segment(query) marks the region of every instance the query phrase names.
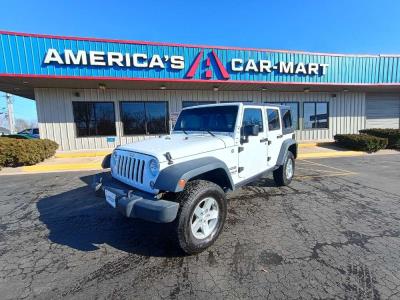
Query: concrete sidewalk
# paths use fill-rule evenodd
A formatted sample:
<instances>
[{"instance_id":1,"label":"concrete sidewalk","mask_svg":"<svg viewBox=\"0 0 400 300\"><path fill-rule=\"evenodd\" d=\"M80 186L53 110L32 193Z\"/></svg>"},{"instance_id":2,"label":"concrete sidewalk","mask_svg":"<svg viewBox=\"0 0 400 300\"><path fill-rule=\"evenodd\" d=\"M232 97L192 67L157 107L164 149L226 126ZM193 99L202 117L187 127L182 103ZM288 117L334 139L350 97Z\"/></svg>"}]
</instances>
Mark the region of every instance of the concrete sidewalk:
<instances>
[{"instance_id":1,"label":"concrete sidewalk","mask_svg":"<svg viewBox=\"0 0 400 300\"><path fill-rule=\"evenodd\" d=\"M54 157L33 166L27 166L15 168L5 168L0 171L0 175L11 175L24 174L41 173L56 172L73 171L96 170L102 170L101 166L104 156L112 152L110 149L100 149L102 150L90 151L82 151L58 152ZM332 143L300 143L299 148L298 159L317 159L324 158L347 157L368 155L399 154L399 151L389 150L382 150L373 154L369 154L365 152L347 150L336 146Z\"/></svg>"}]
</instances>

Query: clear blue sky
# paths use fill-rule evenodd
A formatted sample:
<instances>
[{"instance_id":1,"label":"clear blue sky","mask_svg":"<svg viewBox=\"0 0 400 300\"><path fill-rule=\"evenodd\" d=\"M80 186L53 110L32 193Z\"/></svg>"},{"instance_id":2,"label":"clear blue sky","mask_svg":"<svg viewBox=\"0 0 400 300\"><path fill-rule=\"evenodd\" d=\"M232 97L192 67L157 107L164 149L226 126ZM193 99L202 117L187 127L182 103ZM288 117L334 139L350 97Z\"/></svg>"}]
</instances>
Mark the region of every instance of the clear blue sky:
<instances>
[{"instance_id":1,"label":"clear blue sky","mask_svg":"<svg viewBox=\"0 0 400 300\"><path fill-rule=\"evenodd\" d=\"M91 1L87 0L53 1L29 0L25 1L2 1L1 8L0 29L4 30L64 35L170 42L280 49L303 50L323 52L352 53L400 53L400 1L396 0L283 0L211 1L207 0L197 1L127 1ZM16 114L31 119L37 117L32 101L22 101L15 109Z\"/></svg>"}]
</instances>

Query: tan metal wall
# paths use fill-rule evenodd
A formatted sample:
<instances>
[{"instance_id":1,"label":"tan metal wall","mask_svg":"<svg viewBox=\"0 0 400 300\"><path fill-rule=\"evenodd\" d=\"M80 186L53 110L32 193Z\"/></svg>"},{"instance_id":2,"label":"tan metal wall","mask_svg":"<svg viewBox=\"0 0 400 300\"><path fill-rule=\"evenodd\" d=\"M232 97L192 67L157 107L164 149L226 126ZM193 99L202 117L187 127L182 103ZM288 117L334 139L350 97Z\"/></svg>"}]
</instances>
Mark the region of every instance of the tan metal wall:
<instances>
[{"instance_id":1,"label":"tan metal wall","mask_svg":"<svg viewBox=\"0 0 400 300\"><path fill-rule=\"evenodd\" d=\"M169 91L111 90L86 89L82 90L72 89L35 89L35 96L37 103L39 126L42 138L48 138L59 143L61 150L97 149L106 148L113 148L118 145L150 137L138 136L122 136L122 125L119 112L119 101L168 101L170 114L180 111L182 101L251 101L256 103L271 102L284 102L295 101L299 102L300 118L300 126L302 126L303 102L314 101L329 102L329 129L314 129L300 130L296 132L298 140L331 140L336 133L357 133L359 129L365 128L365 93L334 93L337 97L332 97L332 93L296 93L249 91L207 91L203 90L189 91L174 90ZM116 110L116 123L117 135L115 143L107 143L106 137L92 137L76 138L72 109L72 101L114 101ZM80 92L80 97L75 96L76 92Z\"/></svg>"}]
</instances>

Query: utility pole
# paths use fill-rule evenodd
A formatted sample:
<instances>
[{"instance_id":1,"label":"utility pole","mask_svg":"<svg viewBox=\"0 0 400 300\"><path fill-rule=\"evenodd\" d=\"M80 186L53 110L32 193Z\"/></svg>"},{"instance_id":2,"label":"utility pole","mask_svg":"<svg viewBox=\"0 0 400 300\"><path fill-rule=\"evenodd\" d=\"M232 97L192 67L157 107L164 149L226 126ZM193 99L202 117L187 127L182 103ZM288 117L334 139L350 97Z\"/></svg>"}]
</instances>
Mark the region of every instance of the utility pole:
<instances>
[{"instance_id":1,"label":"utility pole","mask_svg":"<svg viewBox=\"0 0 400 300\"><path fill-rule=\"evenodd\" d=\"M8 113L7 112L7 117L9 125L9 129L12 135L15 131L15 122L14 118L13 101L12 94L6 93L5 98L6 98Z\"/></svg>"}]
</instances>

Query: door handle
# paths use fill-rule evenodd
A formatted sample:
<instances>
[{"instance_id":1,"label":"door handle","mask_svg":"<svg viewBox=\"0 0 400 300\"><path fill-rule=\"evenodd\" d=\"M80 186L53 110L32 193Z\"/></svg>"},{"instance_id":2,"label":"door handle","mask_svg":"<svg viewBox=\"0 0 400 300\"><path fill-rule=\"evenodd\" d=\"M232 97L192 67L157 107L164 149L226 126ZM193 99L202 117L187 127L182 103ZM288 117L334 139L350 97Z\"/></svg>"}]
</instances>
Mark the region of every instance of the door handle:
<instances>
[{"instance_id":1,"label":"door handle","mask_svg":"<svg viewBox=\"0 0 400 300\"><path fill-rule=\"evenodd\" d=\"M282 138L283 137L282 133L281 135L278 135L277 138Z\"/></svg>"},{"instance_id":2,"label":"door handle","mask_svg":"<svg viewBox=\"0 0 400 300\"><path fill-rule=\"evenodd\" d=\"M261 139L260 142L261 143L268 142L268 138L263 138L265 139Z\"/></svg>"}]
</instances>

